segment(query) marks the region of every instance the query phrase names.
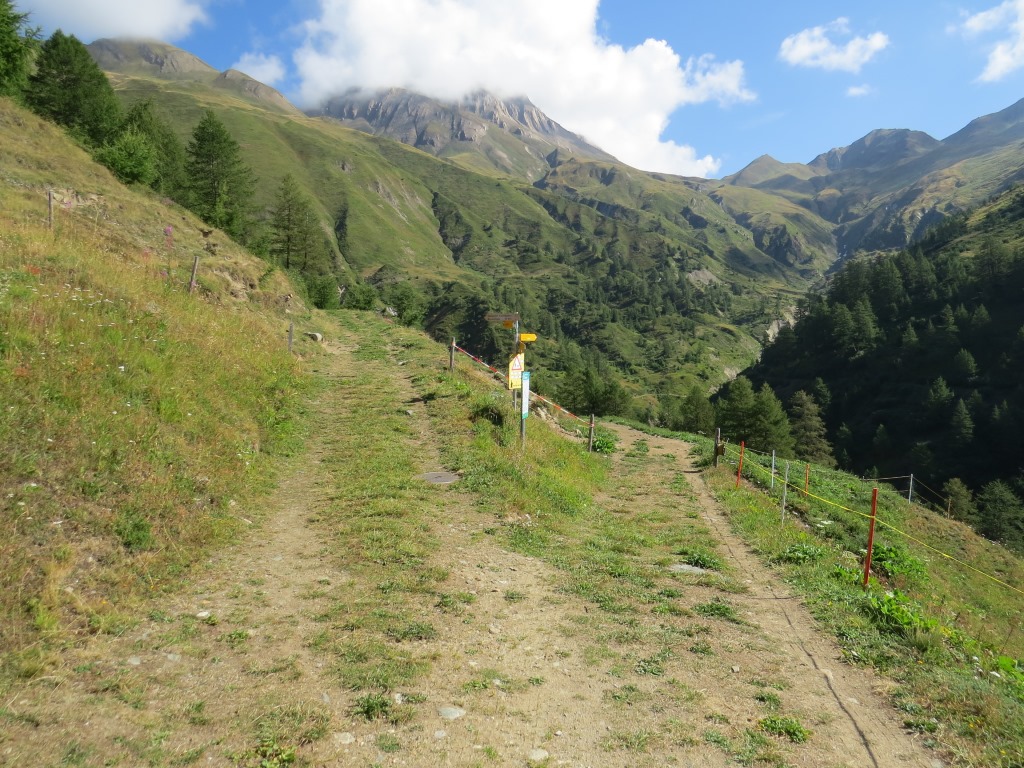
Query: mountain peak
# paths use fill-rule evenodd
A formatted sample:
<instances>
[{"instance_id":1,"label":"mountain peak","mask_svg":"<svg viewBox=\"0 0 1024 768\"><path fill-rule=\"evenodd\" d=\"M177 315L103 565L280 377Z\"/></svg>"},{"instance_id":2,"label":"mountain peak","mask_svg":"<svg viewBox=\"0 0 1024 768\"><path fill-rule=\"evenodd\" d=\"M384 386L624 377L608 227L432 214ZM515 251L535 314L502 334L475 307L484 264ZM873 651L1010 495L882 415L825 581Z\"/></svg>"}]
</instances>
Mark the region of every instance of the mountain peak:
<instances>
[{"instance_id":1,"label":"mountain peak","mask_svg":"<svg viewBox=\"0 0 1024 768\"><path fill-rule=\"evenodd\" d=\"M532 180L545 172L549 166L545 158L555 151L603 160L615 160L611 156L563 127L546 115L525 96L503 98L482 90L468 94L458 101L441 100L399 88L391 88L370 92L352 90L329 99L310 113L330 117L358 130L400 141L441 157L458 157L465 163L477 168L485 167L514 175L523 175ZM510 142L506 135L518 141Z\"/></svg>"},{"instance_id":2,"label":"mountain peak","mask_svg":"<svg viewBox=\"0 0 1024 768\"><path fill-rule=\"evenodd\" d=\"M833 149L816 157L808 166L823 172L829 172L847 170L877 170L889 168L924 154L938 146L940 142L925 132L906 129L876 129L846 147Z\"/></svg>"},{"instance_id":3,"label":"mountain peak","mask_svg":"<svg viewBox=\"0 0 1024 768\"><path fill-rule=\"evenodd\" d=\"M103 70L129 74L155 76L167 79L209 79L217 75L217 70L192 54L169 44L154 40L136 39L113 39L103 38L95 41L87 46L92 57Z\"/></svg>"}]
</instances>

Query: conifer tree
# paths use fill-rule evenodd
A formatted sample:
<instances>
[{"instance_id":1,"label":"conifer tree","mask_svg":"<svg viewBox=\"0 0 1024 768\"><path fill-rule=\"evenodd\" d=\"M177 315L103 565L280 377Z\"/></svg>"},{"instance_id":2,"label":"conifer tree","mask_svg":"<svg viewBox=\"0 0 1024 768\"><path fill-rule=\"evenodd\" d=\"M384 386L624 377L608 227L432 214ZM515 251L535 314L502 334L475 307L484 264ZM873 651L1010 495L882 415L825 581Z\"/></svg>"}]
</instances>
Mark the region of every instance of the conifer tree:
<instances>
[{"instance_id":1,"label":"conifer tree","mask_svg":"<svg viewBox=\"0 0 1024 768\"><path fill-rule=\"evenodd\" d=\"M795 445L795 455L799 458L829 467L835 466L832 448L827 439L826 427L817 404L809 394L801 390L795 393L791 399L789 411L791 431Z\"/></svg>"},{"instance_id":2,"label":"conifer tree","mask_svg":"<svg viewBox=\"0 0 1024 768\"><path fill-rule=\"evenodd\" d=\"M168 123L157 116L152 101L145 100L133 104L126 113L121 125L121 131L135 130L145 136L153 147L155 152L155 177L150 183L153 189L179 202L185 202L184 193L185 152L184 144Z\"/></svg>"},{"instance_id":3,"label":"conifer tree","mask_svg":"<svg viewBox=\"0 0 1024 768\"><path fill-rule=\"evenodd\" d=\"M682 404L681 411L681 428L685 431L699 434L710 435L715 427L715 410L709 399L700 386L695 384L691 388Z\"/></svg>"},{"instance_id":4,"label":"conifer tree","mask_svg":"<svg viewBox=\"0 0 1024 768\"><path fill-rule=\"evenodd\" d=\"M950 426L952 437L956 444L956 449L962 449L965 444L970 443L974 435L974 422L963 399L959 399L954 408Z\"/></svg>"},{"instance_id":5,"label":"conifer tree","mask_svg":"<svg viewBox=\"0 0 1024 768\"><path fill-rule=\"evenodd\" d=\"M188 207L207 223L219 228L237 240L243 239L249 227L251 202L256 180L253 171L242 159L239 145L212 111L208 109L194 130L186 150L187 190Z\"/></svg>"},{"instance_id":6,"label":"conifer tree","mask_svg":"<svg viewBox=\"0 0 1024 768\"><path fill-rule=\"evenodd\" d=\"M736 377L728 386L725 396L717 401L716 410L718 417L718 422L722 429L723 437L737 444L741 441L748 440L754 416L755 406L755 398L753 386L749 379L741 375Z\"/></svg>"},{"instance_id":7,"label":"conifer tree","mask_svg":"<svg viewBox=\"0 0 1024 768\"><path fill-rule=\"evenodd\" d=\"M794 447L789 421L782 404L768 384L764 384L754 398L753 418L751 423L748 442L752 448L765 452L774 450L783 455L792 455Z\"/></svg>"},{"instance_id":8,"label":"conifer tree","mask_svg":"<svg viewBox=\"0 0 1024 768\"><path fill-rule=\"evenodd\" d=\"M316 256L321 242L317 231L315 214L311 202L301 191L294 177L289 173L283 177L275 198L275 205L271 212L272 229L270 247L270 255L287 270L299 266L298 260L301 256L303 269L307 268L310 256Z\"/></svg>"},{"instance_id":9,"label":"conifer tree","mask_svg":"<svg viewBox=\"0 0 1024 768\"><path fill-rule=\"evenodd\" d=\"M29 14L16 12L10 0L0 0L0 95L20 99L27 85L32 55L36 45L39 30L31 29L26 26Z\"/></svg>"},{"instance_id":10,"label":"conifer tree","mask_svg":"<svg viewBox=\"0 0 1024 768\"><path fill-rule=\"evenodd\" d=\"M942 490L948 501L948 510L952 517L970 525L975 526L978 522L978 511L971 491L961 479L954 477L949 480L943 485Z\"/></svg>"},{"instance_id":11,"label":"conifer tree","mask_svg":"<svg viewBox=\"0 0 1024 768\"><path fill-rule=\"evenodd\" d=\"M94 147L102 146L116 131L120 118L120 107L112 87L83 44L73 35L66 35L59 29L41 45L36 62L36 69L29 78L25 99L28 106L39 115L67 128L73 136Z\"/></svg>"},{"instance_id":12,"label":"conifer tree","mask_svg":"<svg viewBox=\"0 0 1024 768\"><path fill-rule=\"evenodd\" d=\"M113 141L106 144L96 152L96 158L107 167L123 182L127 184L138 183L150 185L157 177L157 153L148 137L134 128L128 128L118 134Z\"/></svg>"}]
</instances>

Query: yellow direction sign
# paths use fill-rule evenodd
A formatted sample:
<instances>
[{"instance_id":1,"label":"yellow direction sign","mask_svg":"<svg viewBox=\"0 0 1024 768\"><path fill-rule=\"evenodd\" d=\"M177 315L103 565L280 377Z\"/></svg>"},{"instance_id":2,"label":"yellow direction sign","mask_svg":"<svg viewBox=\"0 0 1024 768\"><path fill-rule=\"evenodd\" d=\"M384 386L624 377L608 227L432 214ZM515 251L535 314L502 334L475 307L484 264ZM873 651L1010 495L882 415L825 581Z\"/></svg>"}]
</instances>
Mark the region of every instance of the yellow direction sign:
<instances>
[{"instance_id":1,"label":"yellow direction sign","mask_svg":"<svg viewBox=\"0 0 1024 768\"><path fill-rule=\"evenodd\" d=\"M525 356L522 354L517 354L510 358L508 380L508 389L513 390L517 390L522 389L522 378L525 367Z\"/></svg>"},{"instance_id":2,"label":"yellow direction sign","mask_svg":"<svg viewBox=\"0 0 1024 768\"><path fill-rule=\"evenodd\" d=\"M519 333L519 342L535 342L537 339L537 335L534 333Z\"/></svg>"}]
</instances>

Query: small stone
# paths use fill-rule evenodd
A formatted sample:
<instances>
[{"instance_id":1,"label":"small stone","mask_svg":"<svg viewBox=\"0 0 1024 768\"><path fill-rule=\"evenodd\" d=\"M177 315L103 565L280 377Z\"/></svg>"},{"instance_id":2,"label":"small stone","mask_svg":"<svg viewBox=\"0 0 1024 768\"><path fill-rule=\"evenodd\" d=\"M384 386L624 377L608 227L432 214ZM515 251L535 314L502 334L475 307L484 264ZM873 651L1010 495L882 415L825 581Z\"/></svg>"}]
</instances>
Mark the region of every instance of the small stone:
<instances>
[{"instance_id":1,"label":"small stone","mask_svg":"<svg viewBox=\"0 0 1024 768\"><path fill-rule=\"evenodd\" d=\"M169 653L166 656L167 660L173 662L177 662L181 660L181 654Z\"/></svg>"},{"instance_id":2,"label":"small stone","mask_svg":"<svg viewBox=\"0 0 1024 768\"><path fill-rule=\"evenodd\" d=\"M549 753L543 749L538 748L530 751L528 758L530 761L539 762L546 760L549 756Z\"/></svg>"},{"instance_id":3,"label":"small stone","mask_svg":"<svg viewBox=\"0 0 1024 768\"><path fill-rule=\"evenodd\" d=\"M439 740L446 738L447 734L445 730L438 730L434 732L434 738Z\"/></svg>"},{"instance_id":4,"label":"small stone","mask_svg":"<svg viewBox=\"0 0 1024 768\"><path fill-rule=\"evenodd\" d=\"M555 736L561 737L563 735L563 731L559 730L558 730L556 731L555 732Z\"/></svg>"},{"instance_id":5,"label":"small stone","mask_svg":"<svg viewBox=\"0 0 1024 768\"><path fill-rule=\"evenodd\" d=\"M488 627L488 631L492 634L497 635L501 633L501 630L499 626L495 624L490 624Z\"/></svg>"},{"instance_id":6,"label":"small stone","mask_svg":"<svg viewBox=\"0 0 1024 768\"><path fill-rule=\"evenodd\" d=\"M739 673L741 670L740 666L736 665L735 665L731 667L731 671L734 673Z\"/></svg>"},{"instance_id":7,"label":"small stone","mask_svg":"<svg viewBox=\"0 0 1024 768\"><path fill-rule=\"evenodd\" d=\"M196 613L195 617L200 619L204 619L208 618L211 614L211 612L207 610L203 610Z\"/></svg>"},{"instance_id":8,"label":"small stone","mask_svg":"<svg viewBox=\"0 0 1024 768\"><path fill-rule=\"evenodd\" d=\"M331 702L331 698L329 694L325 692L325 693L322 694L322 699L324 703L329 705Z\"/></svg>"},{"instance_id":9,"label":"small stone","mask_svg":"<svg viewBox=\"0 0 1024 768\"><path fill-rule=\"evenodd\" d=\"M467 714L465 710L459 707L453 706L443 706L438 708L438 715L445 720L455 720L461 718Z\"/></svg>"},{"instance_id":10,"label":"small stone","mask_svg":"<svg viewBox=\"0 0 1024 768\"><path fill-rule=\"evenodd\" d=\"M127 659L127 663L133 666L137 666L141 665L142 661L140 657L136 656L132 656Z\"/></svg>"},{"instance_id":11,"label":"small stone","mask_svg":"<svg viewBox=\"0 0 1024 768\"><path fill-rule=\"evenodd\" d=\"M353 734L349 732L341 732L334 735L334 740L340 744L345 745L351 744L355 742L355 738Z\"/></svg>"},{"instance_id":12,"label":"small stone","mask_svg":"<svg viewBox=\"0 0 1024 768\"><path fill-rule=\"evenodd\" d=\"M404 694L396 692L393 696L393 698L396 704L402 704L405 700Z\"/></svg>"}]
</instances>

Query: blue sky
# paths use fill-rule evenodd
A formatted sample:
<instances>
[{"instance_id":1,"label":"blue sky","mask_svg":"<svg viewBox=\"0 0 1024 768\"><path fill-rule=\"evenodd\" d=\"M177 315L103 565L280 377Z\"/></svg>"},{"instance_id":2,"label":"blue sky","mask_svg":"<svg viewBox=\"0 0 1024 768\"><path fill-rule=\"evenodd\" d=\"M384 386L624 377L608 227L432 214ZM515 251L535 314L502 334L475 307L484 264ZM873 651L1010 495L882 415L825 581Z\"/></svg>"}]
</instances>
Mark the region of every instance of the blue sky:
<instances>
[{"instance_id":1,"label":"blue sky","mask_svg":"<svg viewBox=\"0 0 1024 768\"><path fill-rule=\"evenodd\" d=\"M1024 0L861 0L857 2L636 0L162 0L14 0L47 34L58 27L88 42L99 37L150 37L177 44L221 70L234 66L282 91L300 106L309 107L331 94L351 87L403 86L450 99L478 87L506 95L526 95L551 117L630 164L647 170L716 177L733 173L763 153L785 162L808 162L819 153L848 144L875 128L914 128L943 139L977 117L1006 108L1024 96Z\"/></svg>"}]
</instances>

